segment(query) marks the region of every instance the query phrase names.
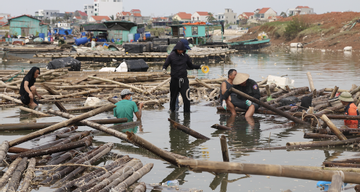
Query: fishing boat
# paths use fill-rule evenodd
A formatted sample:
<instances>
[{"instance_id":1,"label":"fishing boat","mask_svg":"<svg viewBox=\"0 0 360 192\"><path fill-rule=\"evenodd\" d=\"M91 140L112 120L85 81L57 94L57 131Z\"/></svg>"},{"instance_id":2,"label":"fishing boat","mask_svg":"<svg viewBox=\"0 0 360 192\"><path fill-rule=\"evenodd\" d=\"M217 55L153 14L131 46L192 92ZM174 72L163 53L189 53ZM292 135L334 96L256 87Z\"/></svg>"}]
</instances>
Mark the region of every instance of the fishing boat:
<instances>
[{"instance_id":1,"label":"fishing boat","mask_svg":"<svg viewBox=\"0 0 360 192\"><path fill-rule=\"evenodd\" d=\"M228 43L229 48L239 50L245 50L243 51L250 50L257 50L262 48L267 47L271 45L270 40L271 39L261 39L263 40L255 39L250 39L252 40L248 40L235 42Z\"/></svg>"}]
</instances>

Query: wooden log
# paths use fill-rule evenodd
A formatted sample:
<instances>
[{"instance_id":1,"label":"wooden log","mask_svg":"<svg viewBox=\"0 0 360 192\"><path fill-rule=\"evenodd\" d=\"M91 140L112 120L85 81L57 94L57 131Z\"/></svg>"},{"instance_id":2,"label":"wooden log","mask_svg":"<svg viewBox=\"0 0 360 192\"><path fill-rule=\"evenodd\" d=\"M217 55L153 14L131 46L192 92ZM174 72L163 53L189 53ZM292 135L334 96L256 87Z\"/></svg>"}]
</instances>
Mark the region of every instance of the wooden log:
<instances>
[{"instance_id":1,"label":"wooden log","mask_svg":"<svg viewBox=\"0 0 360 192\"><path fill-rule=\"evenodd\" d=\"M55 101L55 103L54 103L58 108L59 110L63 112L67 112L67 109L62 105L60 101Z\"/></svg>"},{"instance_id":2,"label":"wooden log","mask_svg":"<svg viewBox=\"0 0 360 192\"><path fill-rule=\"evenodd\" d=\"M34 171L35 173L36 160L35 158L31 158L29 161L28 168L27 168L25 176L19 192L26 192L30 191L29 189L31 185L31 182L34 176L35 176Z\"/></svg>"},{"instance_id":3,"label":"wooden log","mask_svg":"<svg viewBox=\"0 0 360 192\"><path fill-rule=\"evenodd\" d=\"M8 184L8 187L7 192L13 192L17 191L17 190L19 186L21 177L24 170L26 169L27 165L27 159L26 157L22 159L12 175L12 176Z\"/></svg>"},{"instance_id":4,"label":"wooden log","mask_svg":"<svg viewBox=\"0 0 360 192\"><path fill-rule=\"evenodd\" d=\"M70 125L82 120L93 116L113 108L116 106L112 104L110 104L105 106L91 111L75 117L74 115L74 117L70 119L56 124L51 126L44 129L39 130L31 133L22 137L15 139L9 142L9 146L14 146L18 144L22 143L29 140L45 134L56 130L63 127Z\"/></svg>"},{"instance_id":5,"label":"wooden log","mask_svg":"<svg viewBox=\"0 0 360 192\"><path fill-rule=\"evenodd\" d=\"M80 185L84 185L88 183L88 181L89 181L94 178L98 178L102 175L106 173L107 172L103 169L97 169L80 177L67 183L56 190L55 192L64 192L68 191L71 187L75 186L76 183L80 183L82 184L77 184L78 188ZM109 172L111 172L114 168L122 165L126 163L131 160L130 159L129 156L124 156L124 157L116 159L116 160L109 164L103 167Z\"/></svg>"},{"instance_id":6,"label":"wooden log","mask_svg":"<svg viewBox=\"0 0 360 192\"><path fill-rule=\"evenodd\" d=\"M0 124L0 130L2 131L11 130L23 130L36 129L40 129L48 127L56 124L60 122L48 122L46 123L25 123L7 124ZM106 119L90 120L88 121L93 122L99 124L111 124L122 123L127 122L127 118L121 118L117 119ZM86 124L82 124L81 122L79 122L72 125L80 126L84 126Z\"/></svg>"},{"instance_id":7,"label":"wooden log","mask_svg":"<svg viewBox=\"0 0 360 192\"><path fill-rule=\"evenodd\" d=\"M141 89L131 85L129 85L115 81L107 79L95 77L89 76L89 78L97 80L99 80L103 81L108 82L119 85L129 88L133 89L141 93L147 94L147 92Z\"/></svg>"},{"instance_id":8,"label":"wooden log","mask_svg":"<svg viewBox=\"0 0 360 192\"><path fill-rule=\"evenodd\" d=\"M313 92L315 88L312 77L310 72L307 72L307 75L310 87L311 92Z\"/></svg>"},{"instance_id":9,"label":"wooden log","mask_svg":"<svg viewBox=\"0 0 360 192\"><path fill-rule=\"evenodd\" d=\"M110 152L114 145L114 143L109 142L100 147L98 150L99 151L95 156L88 160L83 163L85 165L91 165L93 164L108 153ZM58 186L63 186L66 181L69 180L73 178L78 174L84 171L87 167L80 166L73 171L67 175L62 179L58 182Z\"/></svg>"},{"instance_id":10,"label":"wooden log","mask_svg":"<svg viewBox=\"0 0 360 192\"><path fill-rule=\"evenodd\" d=\"M148 163L150 164L147 164L140 169L134 173L129 177L114 188L115 191L122 191L126 190L127 186L129 186L136 182L139 179L145 175L149 172L150 172L153 167L154 164L152 163Z\"/></svg>"},{"instance_id":11,"label":"wooden log","mask_svg":"<svg viewBox=\"0 0 360 192\"><path fill-rule=\"evenodd\" d=\"M323 165L326 167L349 167L356 168L360 168L360 164L346 163L329 162L328 162L323 162Z\"/></svg>"},{"instance_id":12,"label":"wooden log","mask_svg":"<svg viewBox=\"0 0 360 192\"><path fill-rule=\"evenodd\" d=\"M7 183L11 175L13 175L14 172L20 162L21 162L22 158L17 158L16 160L11 163L9 167L3 175L0 180L0 188L3 188Z\"/></svg>"},{"instance_id":13,"label":"wooden log","mask_svg":"<svg viewBox=\"0 0 360 192\"><path fill-rule=\"evenodd\" d=\"M155 87L150 90L149 89L149 93L152 93L157 89L161 87L170 82L171 78L171 77L167 79Z\"/></svg>"},{"instance_id":14,"label":"wooden log","mask_svg":"<svg viewBox=\"0 0 360 192\"><path fill-rule=\"evenodd\" d=\"M309 88L307 87L300 87L302 88L297 88L291 91L290 92L280 96L275 99L270 101L269 103L276 103L282 99L285 98L296 95L306 93L304 92L308 91Z\"/></svg>"},{"instance_id":15,"label":"wooden log","mask_svg":"<svg viewBox=\"0 0 360 192\"><path fill-rule=\"evenodd\" d=\"M63 71L63 69L57 69L53 70L48 70L47 72L43 73L42 73L37 77L40 78L46 75L53 74L51 73L56 72ZM21 83L23 80L24 79L19 79L21 80L14 81L7 83L8 85L17 84Z\"/></svg>"},{"instance_id":16,"label":"wooden log","mask_svg":"<svg viewBox=\"0 0 360 192\"><path fill-rule=\"evenodd\" d=\"M335 86L329 98L330 99L334 98L339 88L340 87Z\"/></svg>"},{"instance_id":17,"label":"wooden log","mask_svg":"<svg viewBox=\"0 0 360 192\"><path fill-rule=\"evenodd\" d=\"M23 103L18 99L13 98L9 96L2 94L0 94L0 98L1 98L11 101L15 102L17 104L23 105Z\"/></svg>"},{"instance_id":18,"label":"wooden log","mask_svg":"<svg viewBox=\"0 0 360 192\"><path fill-rule=\"evenodd\" d=\"M6 156L9 149L9 145L8 141L4 141L0 146L0 166L3 166L4 165L4 161Z\"/></svg>"},{"instance_id":19,"label":"wooden log","mask_svg":"<svg viewBox=\"0 0 360 192\"><path fill-rule=\"evenodd\" d=\"M337 136L333 135L324 134L314 133L304 133L304 138L316 138L331 139L337 139Z\"/></svg>"},{"instance_id":20,"label":"wooden log","mask_svg":"<svg viewBox=\"0 0 360 192\"><path fill-rule=\"evenodd\" d=\"M211 139L207 137L187 127L178 123L173 120L172 121L169 117L168 120L169 121L170 121L174 128L178 129L198 139L202 139L209 140Z\"/></svg>"},{"instance_id":21,"label":"wooden log","mask_svg":"<svg viewBox=\"0 0 360 192\"><path fill-rule=\"evenodd\" d=\"M13 73L8 75L1 78L0 79L0 80L5 81L6 81L20 74L21 74L22 70L18 71L17 71Z\"/></svg>"},{"instance_id":22,"label":"wooden log","mask_svg":"<svg viewBox=\"0 0 360 192\"><path fill-rule=\"evenodd\" d=\"M35 114L39 116L46 117L50 117L51 115L43 113L44 112L37 111L26 107L20 106L19 108L20 110Z\"/></svg>"},{"instance_id":23,"label":"wooden log","mask_svg":"<svg viewBox=\"0 0 360 192\"><path fill-rule=\"evenodd\" d=\"M355 192L360 192L360 185L356 185L354 189L355 189Z\"/></svg>"},{"instance_id":24,"label":"wooden log","mask_svg":"<svg viewBox=\"0 0 360 192\"><path fill-rule=\"evenodd\" d=\"M125 165L107 172L102 175L98 177L94 177L94 178L87 182L82 186L73 191L73 192L77 192L88 191L91 187L91 189L95 189L96 185L101 184L98 186L105 184L106 186L109 182L108 183L107 178L111 177L111 175L118 173L124 173L127 167L129 168L138 165L142 165L141 161L138 159L132 159L132 160L125 164Z\"/></svg>"},{"instance_id":25,"label":"wooden log","mask_svg":"<svg viewBox=\"0 0 360 192\"><path fill-rule=\"evenodd\" d=\"M288 147L294 146L309 145L315 144L316 143L321 141L310 141L308 142L287 142L286 145Z\"/></svg>"},{"instance_id":26,"label":"wooden log","mask_svg":"<svg viewBox=\"0 0 360 192\"><path fill-rule=\"evenodd\" d=\"M66 112L68 113L80 111L86 111L95 109L100 107L104 105L97 105L95 106L88 106L73 108L69 109L68 108Z\"/></svg>"},{"instance_id":27,"label":"wooden log","mask_svg":"<svg viewBox=\"0 0 360 192\"><path fill-rule=\"evenodd\" d=\"M335 161L331 161L331 162L338 163L352 163L352 164L356 163L360 163L360 158L353 158L351 159L339 160Z\"/></svg>"},{"instance_id":28,"label":"wooden log","mask_svg":"<svg viewBox=\"0 0 360 192\"><path fill-rule=\"evenodd\" d=\"M1 87L5 87L7 89L19 90L20 88L15 86L11 86L7 84L2 81L0 81L0 85Z\"/></svg>"},{"instance_id":29,"label":"wooden log","mask_svg":"<svg viewBox=\"0 0 360 192\"><path fill-rule=\"evenodd\" d=\"M87 191L90 192L107 192L109 191L123 181L132 174L133 174L143 166L143 165L140 161L130 168L126 169L128 167L125 167L119 170L109 177L105 179Z\"/></svg>"},{"instance_id":30,"label":"wooden log","mask_svg":"<svg viewBox=\"0 0 360 192\"><path fill-rule=\"evenodd\" d=\"M331 92L335 89L331 88L325 88L324 91L327 92ZM337 92L341 92L339 93L346 92L351 92L348 90L340 89L339 88Z\"/></svg>"},{"instance_id":31,"label":"wooden log","mask_svg":"<svg viewBox=\"0 0 360 192\"><path fill-rule=\"evenodd\" d=\"M229 162L229 156L226 140L226 136L224 135L222 135L220 139L221 147L222 155L224 163L225 162Z\"/></svg>"},{"instance_id":32,"label":"wooden log","mask_svg":"<svg viewBox=\"0 0 360 192\"><path fill-rule=\"evenodd\" d=\"M277 165L263 164L250 164L230 162L200 161L202 160L177 160L178 165L187 166L194 171L205 171L219 173L233 173L240 174L261 175L283 177L296 178L301 179L321 181L331 181L334 174L337 174L337 171L320 170L316 168L310 169L312 167L306 168L302 166ZM358 173L344 172L345 177L344 182L349 183L360 183Z\"/></svg>"},{"instance_id":33,"label":"wooden log","mask_svg":"<svg viewBox=\"0 0 360 192\"><path fill-rule=\"evenodd\" d=\"M133 192L146 192L146 184L144 182L140 182L142 183L138 183L140 184L134 188Z\"/></svg>"},{"instance_id":34,"label":"wooden log","mask_svg":"<svg viewBox=\"0 0 360 192\"><path fill-rule=\"evenodd\" d=\"M231 130L232 128L225 126L217 124L215 124L210 127L220 130Z\"/></svg>"},{"instance_id":35,"label":"wooden log","mask_svg":"<svg viewBox=\"0 0 360 192\"><path fill-rule=\"evenodd\" d=\"M276 113L293 121L297 123L308 125L308 123L290 115L289 114L282 111L278 109L274 108L269 105L254 98L236 89L232 88L230 90L235 93L243 97L248 99L253 102L258 104Z\"/></svg>"},{"instance_id":36,"label":"wooden log","mask_svg":"<svg viewBox=\"0 0 360 192\"><path fill-rule=\"evenodd\" d=\"M321 119L328 125L331 130L339 139L340 140L347 140L347 138L341 133L343 132L340 132L336 126L332 123L328 117L325 114L321 116Z\"/></svg>"},{"instance_id":37,"label":"wooden log","mask_svg":"<svg viewBox=\"0 0 360 192\"><path fill-rule=\"evenodd\" d=\"M94 93L97 93L102 91L102 89L94 89L96 90L83 91L75 93L64 95L56 95L52 96L52 99L59 99L71 97L82 95L86 95Z\"/></svg>"},{"instance_id":38,"label":"wooden log","mask_svg":"<svg viewBox=\"0 0 360 192\"><path fill-rule=\"evenodd\" d=\"M66 89L64 90L69 89L76 90L80 89L95 88L113 89L116 88L122 88L125 86L117 85L95 85L87 84L85 85L80 85L64 86L55 86L56 89Z\"/></svg>"},{"instance_id":39,"label":"wooden log","mask_svg":"<svg viewBox=\"0 0 360 192\"><path fill-rule=\"evenodd\" d=\"M201 80L197 78L196 77L195 81L207 88L212 89L214 88L205 83Z\"/></svg>"},{"instance_id":40,"label":"wooden log","mask_svg":"<svg viewBox=\"0 0 360 192\"><path fill-rule=\"evenodd\" d=\"M334 107L329 107L319 112L315 113L316 115L320 115L325 114L334 113L334 112L344 108L344 106L336 106Z\"/></svg>"},{"instance_id":41,"label":"wooden log","mask_svg":"<svg viewBox=\"0 0 360 192\"><path fill-rule=\"evenodd\" d=\"M329 188L328 191L329 192L340 192L342 188L343 184L343 180L342 182L343 179L341 175L339 174L334 174L332 177L331 183Z\"/></svg>"},{"instance_id":42,"label":"wooden log","mask_svg":"<svg viewBox=\"0 0 360 192\"><path fill-rule=\"evenodd\" d=\"M351 93L353 95L354 95L358 92L360 91L360 86L356 87L355 89L351 90L350 94Z\"/></svg>"},{"instance_id":43,"label":"wooden log","mask_svg":"<svg viewBox=\"0 0 360 192\"><path fill-rule=\"evenodd\" d=\"M9 148L8 152L11 153L20 153L25 152L31 150L29 149L22 148L16 147L13 147Z\"/></svg>"},{"instance_id":44,"label":"wooden log","mask_svg":"<svg viewBox=\"0 0 360 192\"><path fill-rule=\"evenodd\" d=\"M52 95L61 95L59 93L51 88L49 87L51 86L46 85L48 84L43 83L40 85Z\"/></svg>"},{"instance_id":45,"label":"wooden log","mask_svg":"<svg viewBox=\"0 0 360 192\"><path fill-rule=\"evenodd\" d=\"M16 154L18 155L12 155L8 157L12 160L13 160L17 158L18 157L33 157L50 154L58 152L65 151L77 148L84 146L90 146L92 143L92 137L90 136L88 136L79 141L74 142L66 144L63 144L59 146L50 147L45 149L36 150L32 150L27 152Z\"/></svg>"},{"instance_id":46,"label":"wooden log","mask_svg":"<svg viewBox=\"0 0 360 192\"><path fill-rule=\"evenodd\" d=\"M63 154L57 158L52 160L51 161L46 164L48 165L55 165L60 164L72 158L80 152L77 150L71 150L69 151L64 154Z\"/></svg>"}]
</instances>

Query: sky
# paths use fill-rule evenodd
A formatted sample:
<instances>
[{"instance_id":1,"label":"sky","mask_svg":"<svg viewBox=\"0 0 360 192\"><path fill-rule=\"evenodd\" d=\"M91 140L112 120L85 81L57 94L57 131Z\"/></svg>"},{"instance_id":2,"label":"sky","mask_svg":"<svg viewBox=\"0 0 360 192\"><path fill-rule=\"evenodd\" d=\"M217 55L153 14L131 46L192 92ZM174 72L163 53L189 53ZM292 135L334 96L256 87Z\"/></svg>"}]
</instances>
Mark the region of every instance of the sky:
<instances>
[{"instance_id":1,"label":"sky","mask_svg":"<svg viewBox=\"0 0 360 192\"><path fill-rule=\"evenodd\" d=\"M297 6L308 6L314 9L315 13L319 14L323 13L337 11L335 12L349 11L360 12L360 0L348 0L344 1L338 0L269 0L207 0L182 0L178 1L164 0L123 0L123 5L124 11L129 11L132 9L140 9L143 16L166 16L175 14L181 12L193 13L196 11L207 11L215 14L223 12L225 8L229 8L233 9L235 13L239 14L243 12L253 12L255 9L265 7L270 7L278 13L278 15L282 12L290 8L294 8ZM56 10L60 10L60 12L72 12L76 10L80 10L83 11L84 4L93 4L93 0L30 0L0 0L0 13L9 13L13 16L17 16L23 14L27 14L34 15L37 10L41 9Z\"/></svg>"}]
</instances>

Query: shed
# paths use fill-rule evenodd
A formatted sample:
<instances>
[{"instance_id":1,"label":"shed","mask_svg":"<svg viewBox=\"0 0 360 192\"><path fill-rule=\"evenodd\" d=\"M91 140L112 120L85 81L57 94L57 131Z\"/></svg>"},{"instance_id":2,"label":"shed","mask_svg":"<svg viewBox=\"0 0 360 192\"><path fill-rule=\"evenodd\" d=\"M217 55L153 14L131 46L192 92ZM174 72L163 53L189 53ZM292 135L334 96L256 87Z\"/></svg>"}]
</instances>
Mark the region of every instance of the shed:
<instances>
[{"instance_id":1,"label":"shed","mask_svg":"<svg viewBox=\"0 0 360 192\"><path fill-rule=\"evenodd\" d=\"M205 23L201 22L200 24L194 23L188 23L177 25L172 25L171 28L171 32L173 37L179 37L192 38L196 41L194 43L198 44L201 43L206 43L208 37L210 37L209 32L209 31L214 30L215 25L208 25ZM202 42L199 42L199 39L202 39Z\"/></svg>"},{"instance_id":2,"label":"shed","mask_svg":"<svg viewBox=\"0 0 360 192\"><path fill-rule=\"evenodd\" d=\"M9 22L10 34L13 35L18 35L25 36L32 35L36 35L40 33L44 33L46 34L49 28L49 25L43 24L42 25L41 20L37 19L27 15L23 15L9 19L8 24Z\"/></svg>"},{"instance_id":3,"label":"shed","mask_svg":"<svg viewBox=\"0 0 360 192\"><path fill-rule=\"evenodd\" d=\"M123 41L124 42L128 42L129 40L129 36L130 34L135 35L133 34L137 33L137 24L132 22L126 21L107 21L103 23L106 25L106 26L108 30L108 40L111 41L111 39L117 40L118 39Z\"/></svg>"}]
</instances>

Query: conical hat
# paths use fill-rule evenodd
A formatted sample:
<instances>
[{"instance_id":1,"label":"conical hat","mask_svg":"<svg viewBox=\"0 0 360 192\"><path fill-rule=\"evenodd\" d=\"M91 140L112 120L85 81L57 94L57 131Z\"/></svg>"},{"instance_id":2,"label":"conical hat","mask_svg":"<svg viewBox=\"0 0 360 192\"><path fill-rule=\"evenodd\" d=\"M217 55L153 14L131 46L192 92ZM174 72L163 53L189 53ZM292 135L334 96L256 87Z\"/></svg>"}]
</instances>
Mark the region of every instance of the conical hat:
<instances>
[{"instance_id":1,"label":"conical hat","mask_svg":"<svg viewBox=\"0 0 360 192\"><path fill-rule=\"evenodd\" d=\"M249 78L249 74L241 73L237 73L233 81L234 86L235 85L239 85L243 83Z\"/></svg>"}]
</instances>

